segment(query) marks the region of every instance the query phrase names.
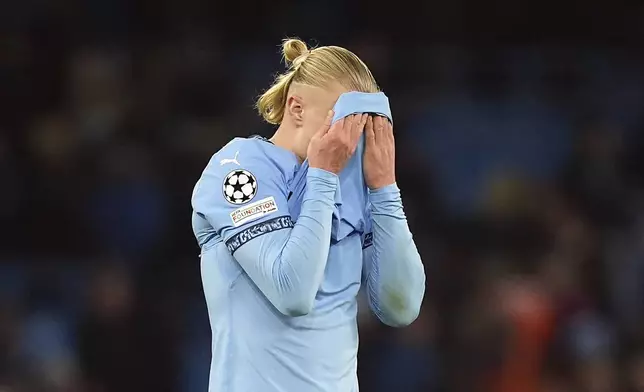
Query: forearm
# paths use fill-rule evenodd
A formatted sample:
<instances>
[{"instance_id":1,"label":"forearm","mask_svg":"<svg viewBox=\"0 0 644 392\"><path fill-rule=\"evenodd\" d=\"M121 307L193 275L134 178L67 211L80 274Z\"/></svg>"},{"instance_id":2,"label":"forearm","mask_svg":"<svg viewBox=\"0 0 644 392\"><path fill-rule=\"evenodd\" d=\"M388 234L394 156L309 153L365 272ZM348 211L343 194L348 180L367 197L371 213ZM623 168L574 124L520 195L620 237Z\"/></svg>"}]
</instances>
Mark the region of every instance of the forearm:
<instances>
[{"instance_id":1,"label":"forearm","mask_svg":"<svg viewBox=\"0 0 644 392\"><path fill-rule=\"evenodd\" d=\"M309 169L307 181L307 189L297 223L289 231L276 231L273 235L260 237L248 243L246 247L242 247L235 253L235 257L242 265L251 278L273 305L283 314L294 316L306 314L311 310L315 296L323 277L329 250L331 230L331 223L334 206L334 198L337 186L337 176L318 169Z\"/></svg>"},{"instance_id":2,"label":"forearm","mask_svg":"<svg viewBox=\"0 0 644 392\"><path fill-rule=\"evenodd\" d=\"M366 278L371 307L380 320L391 326L406 326L415 320L419 312L425 289L425 275L424 268L405 217L398 187L394 184L371 192L370 196L373 233L373 244L371 254L370 267Z\"/></svg>"}]
</instances>

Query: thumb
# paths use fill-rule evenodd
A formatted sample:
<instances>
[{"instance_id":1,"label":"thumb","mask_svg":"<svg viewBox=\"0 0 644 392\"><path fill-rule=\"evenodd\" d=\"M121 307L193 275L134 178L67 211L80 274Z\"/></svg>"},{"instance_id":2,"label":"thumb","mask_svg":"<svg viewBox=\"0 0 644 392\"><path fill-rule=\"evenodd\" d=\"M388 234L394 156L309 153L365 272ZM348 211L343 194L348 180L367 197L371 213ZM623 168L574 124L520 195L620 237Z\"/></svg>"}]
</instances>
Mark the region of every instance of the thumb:
<instances>
[{"instance_id":1,"label":"thumb","mask_svg":"<svg viewBox=\"0 0 644 392\"><path fill-rule=\"evenodd\" d=\"M329 110L323 124L322 125L316 134L317 137L322 137L328 132L331 127L334 114L334 110Z\"/></svg>"}]
</instances>

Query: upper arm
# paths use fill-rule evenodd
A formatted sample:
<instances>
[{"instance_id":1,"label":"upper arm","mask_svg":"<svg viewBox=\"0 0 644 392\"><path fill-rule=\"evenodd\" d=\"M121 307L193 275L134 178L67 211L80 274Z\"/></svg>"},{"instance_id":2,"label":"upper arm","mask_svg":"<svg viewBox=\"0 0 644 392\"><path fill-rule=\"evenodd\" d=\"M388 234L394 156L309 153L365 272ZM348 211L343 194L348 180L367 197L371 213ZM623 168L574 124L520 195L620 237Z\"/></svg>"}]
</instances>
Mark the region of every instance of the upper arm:
<instances>
[{"instance_id":1,"label":"upper arm","mask_svg":"<svg viewBox=\"0 0 644 392\"><path fill-rule=\"evenodd\" d=\"M288 211L286 184L282 172L267 159L238 159L245 166L228 169L224 172L220 171L218 161L211 163L204 173L193 195L193 209L205 218L225 243L231 254L250 279L280 312L287 315L296 315L301 313L301 295L288 295L289 283L280 269L283 250L287 247L294 224ZM239 177L245 185L251 184L245 191L240 190ZM291 249L291 253L295 254L298 249Z\"/></svg>"},{"instance_id":2,"label":"upper arm","mask_svg":"<svg viewBox=\"0 0 644 392\"><path fill-rule=\"evenodd\" d=\"M288 210L285 179L282 172L271 161L262 157L242 156L238 159L241 165L231 164L222 165L214 158L204 171L193 192L192 201L194 211L204 217L223 240L232 254L252 239L272 231L289 227L290 217Z\"/></svg>"}]
</instances>

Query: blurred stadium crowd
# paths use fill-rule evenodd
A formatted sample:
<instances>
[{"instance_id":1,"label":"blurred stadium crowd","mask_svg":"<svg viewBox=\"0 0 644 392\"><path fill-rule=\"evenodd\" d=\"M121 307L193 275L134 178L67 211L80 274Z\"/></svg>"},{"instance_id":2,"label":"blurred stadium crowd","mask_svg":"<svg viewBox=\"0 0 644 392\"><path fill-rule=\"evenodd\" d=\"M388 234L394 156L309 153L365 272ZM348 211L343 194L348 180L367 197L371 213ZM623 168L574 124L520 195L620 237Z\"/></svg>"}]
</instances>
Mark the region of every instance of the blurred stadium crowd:
<instances>
[{"instance_id":1,"label":"blurred stadium crowd","mask_svg":"<svg viewBox=\"0 0 644 392\"><path fill-rule=\"evenodd\" d=\"M0 191L0 392L205 391L209 367L210 333L200 283L198 249L190 231L191 188L210 155L234 136L271 133L252 110L253 99L280 68L276 44L288 33L350 48L365 60L391 99L396 123L399 179L409 220L426 264L429 291L419 320L406 330L382 328L367 314L361 314L360 389L366 392L404 391L579 392L644 391L644 106L643 7L588 3L581 9L565 2L432 2L396 1L386 12L368 3L330 0L324 8L311 0L221 3L195 0L149 2L121 0L4 1L0 6L1 48Z\"/></svg>"}]
</instances>

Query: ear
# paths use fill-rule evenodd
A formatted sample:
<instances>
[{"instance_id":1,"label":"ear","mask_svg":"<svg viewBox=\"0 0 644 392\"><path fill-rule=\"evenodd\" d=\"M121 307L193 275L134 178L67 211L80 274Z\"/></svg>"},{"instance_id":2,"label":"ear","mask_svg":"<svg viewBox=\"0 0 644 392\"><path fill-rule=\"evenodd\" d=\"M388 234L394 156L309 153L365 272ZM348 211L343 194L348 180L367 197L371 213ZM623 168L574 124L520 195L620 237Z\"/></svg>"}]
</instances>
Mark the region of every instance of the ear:
<instances>
[{"instance_id":1,"label":"ear","mask_svg":"<svg viewBox=\"0 0 644 392\"><path fill-rule=\"evenodd\" d=\"M287 100L286 109L290 116L298 127L301 127L303 122L303 101L301 97L294 95L290 95Z\"/></svg>"}]
</instances>

